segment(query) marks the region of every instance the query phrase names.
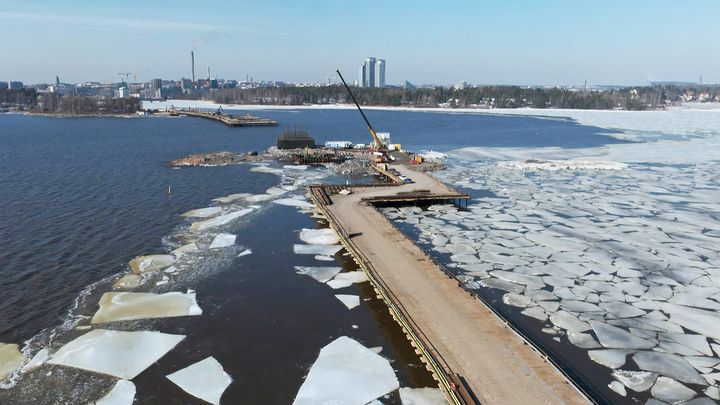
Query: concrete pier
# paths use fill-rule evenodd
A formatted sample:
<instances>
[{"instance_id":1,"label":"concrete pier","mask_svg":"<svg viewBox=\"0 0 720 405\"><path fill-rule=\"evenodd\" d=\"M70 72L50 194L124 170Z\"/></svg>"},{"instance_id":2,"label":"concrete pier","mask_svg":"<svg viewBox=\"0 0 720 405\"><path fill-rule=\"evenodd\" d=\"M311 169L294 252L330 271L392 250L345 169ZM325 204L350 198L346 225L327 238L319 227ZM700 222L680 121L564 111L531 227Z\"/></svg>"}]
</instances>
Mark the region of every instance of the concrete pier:
<instances>
[{"instance_id":1,"label":"concrete pier","mask_svg":"<svg viewBox=\"0 0 720 405\"><path fill-rule=\"evenodd\" d=\"M430 257L383 216L373 203L384 201L403 202L468 200L469 196L451 189L428 174L415 171L404 165L393 165L395 169L415 183L379 187L357 186L309 186L311 197L341 237L343 243L367 274L374 287L438 381L450 404L587 404L591 401L570 382L566 376L537 349L513 330L486 305L461 287L458 281L450 276ZM338 193L343 188L352 192L346 195Z\"/></svg>"},{"instance_id":2,"label":"concrete pier","mask_svg":"<svg viewBox=\"0 0 720 405\"><path fill-rule=\"evenodd\" d=\"M252 116L248 114L239 116L235 116L215 110L205 109L197 109L185 108L183 109L173 109L166 111L157 112L156 114L161 115L179 116L180 115L209 119L221 122L228 126L236 127L259 126L277 126L278 122L274 120Z\"/></svg>"}]
</instances>

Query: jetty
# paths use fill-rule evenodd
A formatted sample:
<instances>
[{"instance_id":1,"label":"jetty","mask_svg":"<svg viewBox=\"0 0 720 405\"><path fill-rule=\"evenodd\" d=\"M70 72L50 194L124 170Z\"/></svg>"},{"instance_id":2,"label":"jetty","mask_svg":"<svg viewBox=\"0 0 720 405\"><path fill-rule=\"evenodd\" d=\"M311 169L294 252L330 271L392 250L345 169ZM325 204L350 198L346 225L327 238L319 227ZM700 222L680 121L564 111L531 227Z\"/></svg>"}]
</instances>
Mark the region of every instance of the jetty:
<instances>
[{"instance_id":1,"label":"jetty","mask_svg":"<svg viewBox=\"0 0 720 405\"><path fill-rule=\"evenodd\" d=\"M447 186L429 174L398 164L390 167L414 182L388 185L313 185L308 187L310 197L340 236L341 241L367 275L377 294L381 298L443 390L450 404L588 404L592 401L538 348L516 331L473 292L464 288L452 274L393 225L377 208L381 205L392 205L450 202L461 205L466 204L470 197ZM388 171L389 178L398 178L385 167L375 167L381 173Z\"/></svg>"},{"instance_id":2,"label":"jetty","mask_svg":"<svg viewBox=\"0 0 720 405\"><path fill-rule=\"evenodd\" d=\"M267 126L277 126L278 122L275 120L253 116L249 114L241 115L234 115L224 112L222 108L214 109L192 108L179 108L171 107L164 111L155 112L156 115L177 116L186 116L195 117L213 120L221 122L227 126L236 127Z\"/></svg>"}]
</instances>

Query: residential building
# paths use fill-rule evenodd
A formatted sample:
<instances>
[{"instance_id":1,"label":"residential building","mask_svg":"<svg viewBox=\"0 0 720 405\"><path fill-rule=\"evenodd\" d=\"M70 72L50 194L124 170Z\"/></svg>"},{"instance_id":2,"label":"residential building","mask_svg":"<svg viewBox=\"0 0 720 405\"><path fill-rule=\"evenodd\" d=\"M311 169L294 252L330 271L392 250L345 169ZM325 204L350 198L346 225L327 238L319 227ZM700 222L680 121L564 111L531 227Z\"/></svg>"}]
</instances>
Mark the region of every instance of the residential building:
<instances>
[{"instance_id":1,"label":"residential building","mask_svg":"<svg viewBox=\"0 0 720 405\"><path fill-rule=\"evenodd\" d=\"M18 81L10 81L9 84L9 89L12 90L23 90L24 86L22 82Z\"/></svg>"},{"instance_id":2,"label":"residential building","mask_svg":"<svg viewBox=\"0 0 720 405\"><path fill-rule=\"evenodd\" d=\"M369 57L360 65L358 81L358 86L361 87L370 88L385 87L385 68L386 64L384 59L378 59L375 57Z\"/></svg>"},{"instance_id":3,"label":"residential building","mask_svg":"<svg viewBox=\"0 0 720 405\"><path fill-rule=\"evenodd\" d=\"M0 90L7 90L9 87L7 82L1 81L0 82Z\"/></svg>"},{"instance_id":4,"label":"residential building","mask_svg":"<svg viewBox=\"0 0 720 405\"><path fill-rule=\"evenodd\" d=\"M381 88L385 87L385 59L377 59L375 67L375 87Z\"/></svg>"}]
</instances>

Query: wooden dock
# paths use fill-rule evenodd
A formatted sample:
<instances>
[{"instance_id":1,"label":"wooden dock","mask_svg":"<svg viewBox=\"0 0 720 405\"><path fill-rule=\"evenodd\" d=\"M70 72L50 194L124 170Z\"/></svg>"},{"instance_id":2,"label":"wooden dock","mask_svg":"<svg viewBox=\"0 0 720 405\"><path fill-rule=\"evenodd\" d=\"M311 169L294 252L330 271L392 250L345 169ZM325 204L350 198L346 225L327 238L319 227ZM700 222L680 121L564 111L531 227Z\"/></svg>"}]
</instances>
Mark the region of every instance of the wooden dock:
<instances>
[{"instance_id":1,"label":"wooden dock","mask_svg":"<svg viewBox=\"0 0 720 405\"><path fill-rule=\"evenodd\" d=\"M225 113L220 110L205 109L185 108L181 109L174 108L159 112L155 114L177 116L181 115L209 119L221 122L228 126L235 127L266 126L277 126L278 122L274 120L253 116L248 114L237 116Z\"/></svg>"},{"instance_id":2,"label":"wooden dock","mask_svg":"<svg viewBox=\"0 0 720 405\"><path fill-rule=\"evenodd\" d=\"M591 401L540 351L520 335L474 294L469 293L451 274L388 221L376 207L377 203L454 202L467 201L469 196L448 187L431 176L400 165L393 165L402 174L415 182L393 186L310 186L308 190L312 199L338 233L344 245L367 274L373 286L439 383L450 404L587 404ZM350 189L350 195L339 194L342 189Z\"/></svg>"}]
</instances>

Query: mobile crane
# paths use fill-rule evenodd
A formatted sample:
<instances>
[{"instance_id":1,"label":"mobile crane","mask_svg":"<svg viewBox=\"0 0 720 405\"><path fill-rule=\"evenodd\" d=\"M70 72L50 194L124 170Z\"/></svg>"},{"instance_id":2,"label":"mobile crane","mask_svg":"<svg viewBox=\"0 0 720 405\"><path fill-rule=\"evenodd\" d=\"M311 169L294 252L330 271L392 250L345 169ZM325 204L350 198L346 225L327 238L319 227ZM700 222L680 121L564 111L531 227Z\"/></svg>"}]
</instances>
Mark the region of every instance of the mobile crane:
<instances>
[{"instance_id":1,"label":"mobile crane","mask_svg":"<svg viewBox=\"0 0 720 405\"><path fill-rule=\"evenodd\" d=\"M381 163L387 161L387 151L388 153L387 145L383 144L361 108L358 103L354 95L349 87L345 81L338 68L336 71L345 87L348 92L361 115L368 127L368 129L373 139L372 143L370 144L370 148L374 153L377 159L375 159L376 163Z\"/></svg>"}]
</instances>

